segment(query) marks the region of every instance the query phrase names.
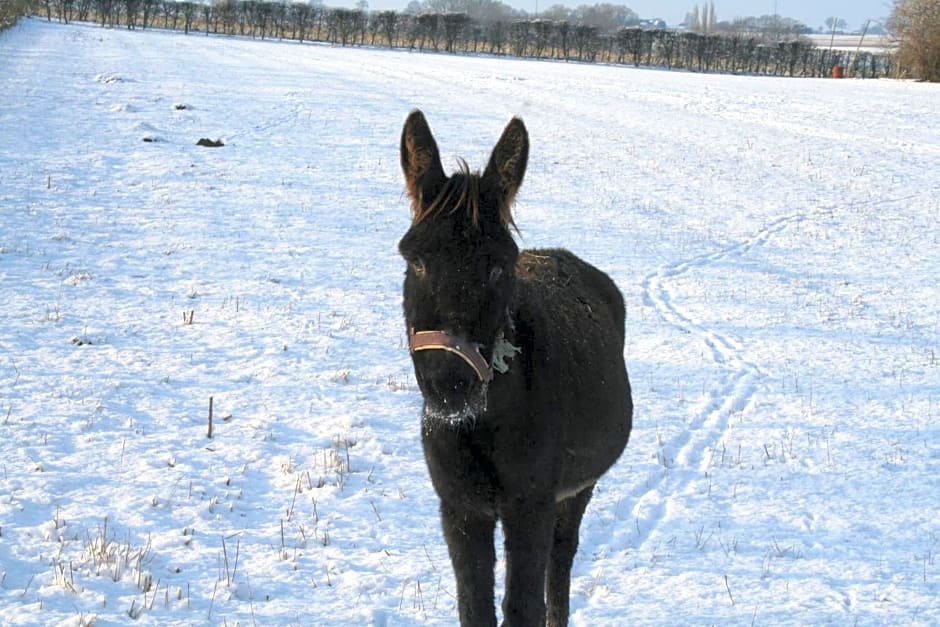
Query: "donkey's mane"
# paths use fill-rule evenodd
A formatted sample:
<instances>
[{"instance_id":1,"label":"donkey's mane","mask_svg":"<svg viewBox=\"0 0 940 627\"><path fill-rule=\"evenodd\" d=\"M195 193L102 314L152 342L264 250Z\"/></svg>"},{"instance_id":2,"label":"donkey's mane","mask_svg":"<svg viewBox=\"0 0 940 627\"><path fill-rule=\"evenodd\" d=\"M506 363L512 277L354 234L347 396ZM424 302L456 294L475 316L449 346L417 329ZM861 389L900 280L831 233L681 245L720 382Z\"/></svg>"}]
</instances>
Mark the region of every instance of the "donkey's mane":
<instances>
[{"instance_id":1,"label":"donkey's mane","mask_svg":"<svg viewBox=\"0 0 940 627\"><path fill-rule=\"evenodd\" d=\"M439 193L427 206L423 206L423 199L419 197L412 200L413 225L417 225L432 217L437 215L444 211L446 207L451 207L449 214L453 214L463 208L469 217L473 226L478 228L480 221L480 184L481 176L479 171L471 171L465 160L458 158L458 170L448 178ZM500 202L499 211L500 220L503 225L516 229L509 204Z\"/></svg>"}]
</instances>

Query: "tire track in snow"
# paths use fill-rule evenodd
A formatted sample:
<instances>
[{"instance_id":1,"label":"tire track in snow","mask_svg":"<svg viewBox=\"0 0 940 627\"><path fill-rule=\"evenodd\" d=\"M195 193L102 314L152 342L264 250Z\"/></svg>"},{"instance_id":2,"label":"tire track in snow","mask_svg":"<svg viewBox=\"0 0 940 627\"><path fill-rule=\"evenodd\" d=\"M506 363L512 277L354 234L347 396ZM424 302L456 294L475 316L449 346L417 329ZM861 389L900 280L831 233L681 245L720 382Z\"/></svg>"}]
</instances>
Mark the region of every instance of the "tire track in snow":
<instances>
[{"instance_id":1,"label":"tire track in snow","mask_svg":"<svg viewBox=\"0 0 940 627\"><path fill-rule=\"evenodd\" d=\"M641 546L655 529L669 516L668 507L670 500L686 494L691 484L704 475L711 463L709 452L717 448L727 430L731 416L747 409L754 403L762 372L757 365L747 360L742 346L736 338L724 335L697 322L691 314L685 312L670 288L671 282L694 271L722 261L743 257L756 247L762 246L773 236L806 219L803 213L780 218L761 229L749 239L716 252L698 256L668 265L647 276L642 283L644 300L656 309L665 321L681 331L698 336L708 348L715 365L723 371L719 385L709 393L709 398L704 407L693 416L681 434L660 446L674 454L660 460L666 469L650 479L645 491L636 501L632 513L636 521L637 547Z\"/></svg>"}]
</instances>

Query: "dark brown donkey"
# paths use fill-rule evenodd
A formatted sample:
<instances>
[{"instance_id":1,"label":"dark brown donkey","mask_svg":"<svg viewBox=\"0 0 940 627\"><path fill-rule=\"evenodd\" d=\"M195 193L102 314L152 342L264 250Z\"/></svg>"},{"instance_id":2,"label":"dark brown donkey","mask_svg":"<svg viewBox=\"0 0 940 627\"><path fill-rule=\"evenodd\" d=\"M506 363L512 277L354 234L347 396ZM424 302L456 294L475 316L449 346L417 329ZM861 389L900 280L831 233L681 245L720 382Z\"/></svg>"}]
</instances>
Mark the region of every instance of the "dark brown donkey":
<instances>
[{"instance_id":1,"label":"dark brown donkey","mask_svg":"<svg viewBox=\"0 0 940 627\"><path fill-rule=\"evenodd\" d=\"M413 214L413 223L398 246L407 263L403 306L417 381L424 398L422 441L432 482L439 497L443 530L456 578L461 625L476 627L497 624L494 603L494 528L499 519L505 536L506 579L503 606L504 624L514 626L565 625L568 619L570 570L577 547L580 522L596 482L623 452L631 429L632 399L623 357L625 310L622 295L607 275L562 249L519 251L511 233L515 226L510 210L525 173L529 148L528 135L521 118L511 119L482 174L472 173L461 160L459 171L447 177L442 167L438 149L422 112L414 110L406 120L401 140L401 161Z\"/></svg>"}]
</instances>

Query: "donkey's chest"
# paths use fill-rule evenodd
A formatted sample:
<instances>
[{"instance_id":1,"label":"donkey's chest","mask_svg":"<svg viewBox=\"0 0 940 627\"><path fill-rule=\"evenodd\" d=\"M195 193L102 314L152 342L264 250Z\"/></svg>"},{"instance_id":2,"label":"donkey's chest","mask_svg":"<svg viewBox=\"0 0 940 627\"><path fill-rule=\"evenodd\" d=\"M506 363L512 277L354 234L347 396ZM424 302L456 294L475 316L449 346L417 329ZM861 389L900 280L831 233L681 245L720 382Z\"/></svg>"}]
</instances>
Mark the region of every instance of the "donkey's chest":
<instances>
[{"instance_id":1,"label":"donkey's chest","mask_svg":"<svg viewBox=\"0 0 940 627\"><path fill-rule=\"evenodd\" d=\"M443 429L424 433L423 441L426 460L431 478L438 495L445 500L477 509L496 509L501 499L520 492L552 494L557 490L565 460L563 451L559 452L551 437L532 438L527 435L479 426L471 429Z\"/></svg>"},{"instance_id":2,"label":"donkey's chest","mask_svg":"<svg viewBox=\"0 0 940 627\"><path fill-rule=\"evenodd\" d=\"M441 498L450 501L460 501L475 508L488 507L500 491L500 472L494 456L494 447L491 437L480 438L464 432L462 428L449 426L425 431L423 437L423 447L430 476L436 491Z\"/></svg>"}]
</instances>

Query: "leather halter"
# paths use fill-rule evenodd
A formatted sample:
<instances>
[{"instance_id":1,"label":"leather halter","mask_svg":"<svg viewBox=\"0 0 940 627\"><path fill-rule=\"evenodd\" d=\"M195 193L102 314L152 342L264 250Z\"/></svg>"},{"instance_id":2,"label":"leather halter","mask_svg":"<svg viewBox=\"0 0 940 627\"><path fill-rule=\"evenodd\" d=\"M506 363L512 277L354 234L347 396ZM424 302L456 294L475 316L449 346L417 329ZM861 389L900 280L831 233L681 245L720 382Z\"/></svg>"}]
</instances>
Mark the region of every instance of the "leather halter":
<instances>
[{"instance_id":1,"label":"leather halter","mask_svg":"<svg viewBox=\"0 0 940 627\"><path fill-rule=\"evenodd\" d=\"M465 339L454 336L442 330L418 331L409 329L409 346L411 353L426 350L442 350L450 352L462 358L474 371L483 383L489 383L495 377L493 368L482 355L478 345Z\"/></svg>"}]
</instances>

